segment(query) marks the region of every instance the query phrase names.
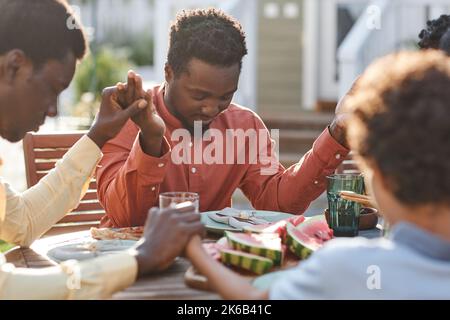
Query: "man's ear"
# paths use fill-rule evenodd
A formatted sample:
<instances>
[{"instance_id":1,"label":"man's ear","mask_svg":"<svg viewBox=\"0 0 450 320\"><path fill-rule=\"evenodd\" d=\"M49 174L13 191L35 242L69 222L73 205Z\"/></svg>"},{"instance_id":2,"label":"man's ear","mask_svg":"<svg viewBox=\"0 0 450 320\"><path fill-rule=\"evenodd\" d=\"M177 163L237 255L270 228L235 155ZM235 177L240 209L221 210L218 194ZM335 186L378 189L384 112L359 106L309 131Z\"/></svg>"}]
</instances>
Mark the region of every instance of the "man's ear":
<instances>
[{"instance_id":1,"label":"man's ear","mask_svg":"<svg viewBox=\"0 0 450 320\"><path fill-rule=\"evenodd\" d=\"M165 66L164 70L165 72L165 80L167 83L171 82L174 78L174 72L172 68L169 63L166 63Z\"/></svg>"},{"instance_id":2,"label":"man's ear","mask_svg":"<svg viewBox=\"0 0 450 320\"><path fill-rule=\"evenodd\" d=\"M3 71L4 79L9 83L13 83L16 78L20 70L21 70L30 66L30 62L23 51L18 49L14 49L5 54L4 59Z\"/></svg>"}]
</instances>

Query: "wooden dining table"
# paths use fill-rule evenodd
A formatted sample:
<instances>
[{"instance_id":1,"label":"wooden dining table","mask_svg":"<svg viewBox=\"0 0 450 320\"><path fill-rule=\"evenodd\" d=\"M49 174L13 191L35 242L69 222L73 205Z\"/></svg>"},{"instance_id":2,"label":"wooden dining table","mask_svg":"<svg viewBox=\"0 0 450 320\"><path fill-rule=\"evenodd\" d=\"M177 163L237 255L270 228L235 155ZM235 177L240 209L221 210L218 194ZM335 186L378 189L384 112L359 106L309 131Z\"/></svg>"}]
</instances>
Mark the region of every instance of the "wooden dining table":
<instances>
[{"instance_id":1,"label":"wooden dining table","mask_svg":"<svg viewBox=\"0 0 450 320\"><path fill-rule=\"evenodd\" d=\"M203 300L220 299L219 295L210 291L193 289L186 284L185 279L188 269L192 270L190 262L186 258L179 257L170 268L163 272L137 280L133 285L124 290L113 295L112 299L129 300L145 299L176 300ZM92 240L89 231L79 231L50 236L45 237L34 242L30 248L25 248L17 247L10 250L6 253L7 261L13 264L17 267L30 268L42 268L58 265L46 254L53 248L85 240L88 241ZM380 224L375 228L359 232L360 236L368 238L376 238L380 236ZM221 237L213 234L208 234L208 237L203 241L208 242L215 241ZM321 211L315 210L310 216L321 214ZM205 284L198 286L202 288Z\"/></svg>"},{"instance_id":2,"label":"wooden dining table","mask_svg":"<svg viewBox=\"0 0 450 320\"><path fill-rule=\"evenodd\" d=\"M128 300L146 299L183 300L203 300L220 299L220 296L215 293L208 291L194 289L187 286L184 281L185 273L191 265L187 259L179 257L170 268L163 272L143 278L139 279L131 286L124 290L113 295L111 299ZM46 237L35 241L30 248L15 247L6 253L6 260L17 267L26 268L43 268L58 265L47 254L51 248L73 243L77 243L83 240L92 240L89 231L81 231Z\"/></svg>"}]
</instances>

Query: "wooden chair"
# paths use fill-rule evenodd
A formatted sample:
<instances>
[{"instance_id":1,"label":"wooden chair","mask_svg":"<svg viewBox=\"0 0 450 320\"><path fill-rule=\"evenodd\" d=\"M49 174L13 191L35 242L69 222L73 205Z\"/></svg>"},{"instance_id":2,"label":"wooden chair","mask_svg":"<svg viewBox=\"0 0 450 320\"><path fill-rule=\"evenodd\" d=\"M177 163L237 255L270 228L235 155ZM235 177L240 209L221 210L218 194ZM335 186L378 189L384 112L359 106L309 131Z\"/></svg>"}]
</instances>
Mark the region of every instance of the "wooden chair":
<instances>
[{"instance_id":1,"label":"wooden chair","mask_svg":"<svg viewBox=\"0 0 450 320\"><path fill-rule=\"evenodd\" d=\"M28 189L34 185L52 169L54 168L56 163L86 132L79 132L67 133L41 134L28 133L23 140L23 144L27 181ZM51 235L88 229L93 226L98 226L100 219L104 216L105 212L98 200L97 195L97 185L94 177L90 183L88 191L82 199L78 207L69 213L52 228L46 235Z\"/></svg>"}]
</instances>

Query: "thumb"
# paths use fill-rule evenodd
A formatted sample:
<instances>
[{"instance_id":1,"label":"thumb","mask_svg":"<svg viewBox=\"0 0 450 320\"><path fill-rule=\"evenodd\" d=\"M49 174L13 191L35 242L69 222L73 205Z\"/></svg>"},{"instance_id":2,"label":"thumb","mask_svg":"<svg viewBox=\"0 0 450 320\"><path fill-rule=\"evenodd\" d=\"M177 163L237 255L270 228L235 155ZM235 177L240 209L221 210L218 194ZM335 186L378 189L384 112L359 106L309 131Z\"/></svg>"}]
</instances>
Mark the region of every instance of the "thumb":
<instances>
[{"instance_id":1,"label":"thumb","mask_svg":"<svg viewBox=\"0 0 450 320\"><path fill-rule=\"evenodd\" d=\"M134 102L128 107L121 112L121 116L128 118L132 117L144 109L148 106L148 102L146 100L142 99L141 99Z\"/></svg>"}]
</instances>

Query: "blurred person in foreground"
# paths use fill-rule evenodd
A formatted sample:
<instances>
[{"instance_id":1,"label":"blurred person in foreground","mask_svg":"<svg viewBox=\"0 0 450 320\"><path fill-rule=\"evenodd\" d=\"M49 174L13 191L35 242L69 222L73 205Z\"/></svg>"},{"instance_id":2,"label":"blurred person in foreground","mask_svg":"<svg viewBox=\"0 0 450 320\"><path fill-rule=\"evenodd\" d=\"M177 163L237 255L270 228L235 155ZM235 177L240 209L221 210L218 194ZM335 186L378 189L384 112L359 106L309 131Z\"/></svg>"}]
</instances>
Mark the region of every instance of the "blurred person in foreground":
<instances>
[{"instance_id":1,"label":"blurred person in foreground","mask_svg":"<svg viewBox=\"0 0 450 320\"><path fill-rule=\"evenodd\" d=\"M351 113L349 121L349 141L370 192L374 197L378 207L391 227L388 238L368 239L363 238L333 239L296 267L281 273L273 282L268 290L256 289L244 278L234 273L208 255L201 245L199 237L193 238L187 248L187 255L197 270L207 277L213 289L227 299L450 299L450 162L450 148L448 142L450 138L450 58L434 49L423 52L393 54L377 61L362 75L345 101L343 108Z\"/></svg>"}]
</instances>

